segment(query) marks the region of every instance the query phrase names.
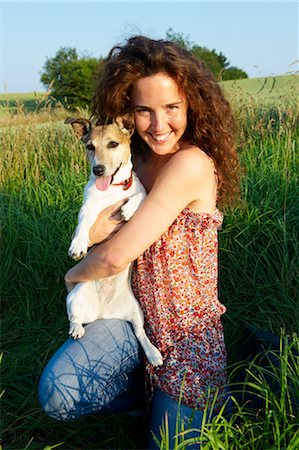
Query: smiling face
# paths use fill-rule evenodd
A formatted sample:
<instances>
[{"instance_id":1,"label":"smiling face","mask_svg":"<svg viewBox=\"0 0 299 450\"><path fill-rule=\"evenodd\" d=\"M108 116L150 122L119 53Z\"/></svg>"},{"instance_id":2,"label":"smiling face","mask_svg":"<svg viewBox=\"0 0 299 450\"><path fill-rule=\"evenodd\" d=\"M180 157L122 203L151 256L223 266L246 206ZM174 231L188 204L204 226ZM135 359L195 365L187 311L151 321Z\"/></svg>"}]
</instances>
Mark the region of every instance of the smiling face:
<instances>
[{"instance_id":1,"label":"smiling face","mask_svg":"<svg viewBox=\"0 0 299 450\"><path fill-rule=\"evenodd\" d=\"M133 87L131 95L131 101L135 114L135 127L139 135L148 145L155 154L160 155L166 155L178 151L180 147L179 142L185 132L187 124L187 103L185 97L179 92L178 87L175 81L165 73L157 73L157 74L139 79Z\"/></svg>"}]
</instances>

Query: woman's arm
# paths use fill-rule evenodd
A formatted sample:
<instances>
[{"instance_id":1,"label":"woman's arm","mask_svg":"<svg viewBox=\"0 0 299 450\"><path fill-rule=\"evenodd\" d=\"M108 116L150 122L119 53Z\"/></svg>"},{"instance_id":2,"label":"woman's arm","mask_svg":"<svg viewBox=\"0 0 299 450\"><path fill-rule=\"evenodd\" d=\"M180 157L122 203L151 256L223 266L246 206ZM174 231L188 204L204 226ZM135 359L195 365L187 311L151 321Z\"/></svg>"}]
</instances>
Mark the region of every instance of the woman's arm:
<instances>
[{"instance_id":1,"label":"woman's arm","mask_svg":"<svg viewBox=\"0 0 299 450\"><path fill-rule=\"evenodd\" d=\"M165 232L184 208L194 201L201 201L202 193L206 191L206 185L211 183L214 178L214 170L209 158L196 147L178 152L166 163L149 194L129 222L124 225L111 239L97 246L79 263L67 272L64 280L71 285L78 282L84 282L114 275L122 270L139 256Z\"/></svg>"}]
</instances>

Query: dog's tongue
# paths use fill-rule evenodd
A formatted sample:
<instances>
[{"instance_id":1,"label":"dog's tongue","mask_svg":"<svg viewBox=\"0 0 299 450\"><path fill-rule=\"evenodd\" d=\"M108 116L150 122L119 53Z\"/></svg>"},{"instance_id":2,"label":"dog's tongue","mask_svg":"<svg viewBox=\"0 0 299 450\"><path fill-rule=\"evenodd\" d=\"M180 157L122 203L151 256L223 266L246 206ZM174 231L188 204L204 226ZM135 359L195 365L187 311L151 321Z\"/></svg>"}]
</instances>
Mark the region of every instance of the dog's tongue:
<instances>
[{"instance_id":1,"label":"dog's tongue","mask_svg":"<svg viewBox=\"0 0 299 450\"><path fill-rule=\"evenodd\" d=\"M112 180L112 176L110 176L106 177L96 178L95 184L96 184L97 189L101 191L104 191L108 189L110 185Z\"/></svg>"}]
</instances>

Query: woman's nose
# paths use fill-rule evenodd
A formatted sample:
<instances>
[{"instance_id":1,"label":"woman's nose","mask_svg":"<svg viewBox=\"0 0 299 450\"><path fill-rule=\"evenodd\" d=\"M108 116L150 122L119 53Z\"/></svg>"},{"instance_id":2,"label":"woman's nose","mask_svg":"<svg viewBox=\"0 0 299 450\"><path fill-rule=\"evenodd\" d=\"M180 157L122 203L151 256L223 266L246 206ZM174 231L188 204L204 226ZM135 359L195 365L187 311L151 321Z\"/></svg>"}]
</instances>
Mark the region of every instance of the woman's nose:
<instances>
[{"instance_id":1,"label":"woman's nose","mask_svg":"<svg viewBox=\"0 0 299 450\"><path fill-rule=\"evenodd\" d=\"M163 131L164 127L164 121L163 114L159 112L154 112L152 113L151 122L151 126L153 130L158 131Z\"/></svg>"}]
</instances>

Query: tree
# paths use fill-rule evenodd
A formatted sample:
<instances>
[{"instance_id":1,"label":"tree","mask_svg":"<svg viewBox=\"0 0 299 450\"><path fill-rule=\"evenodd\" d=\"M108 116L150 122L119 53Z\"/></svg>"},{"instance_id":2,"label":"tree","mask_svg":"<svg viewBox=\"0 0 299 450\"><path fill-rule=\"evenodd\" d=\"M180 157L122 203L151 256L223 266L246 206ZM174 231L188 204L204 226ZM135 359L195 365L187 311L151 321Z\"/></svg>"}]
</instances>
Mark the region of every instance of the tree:
<instances>
[{"instance_id":1,"label":"tree","mask_svg":"<svg viewBox=\"0 0 299 450\"><path fill-rule=\"evenodd\" d=\"M215 49L210 50L206 47L202 47L191 42L190 43L189 37L185 37L182 33L176 33L171 27L166 33L166 39L176 43L182 47L190 51L203 62L206 66L213 74L217 79L224 80L243 78L248 78L248 75L243 70L233 66L231 67L229 62L225 55L221 52L217 53Z\"/></svg>"},{"instance_id":2,"label":"tree","mask_svg":"<svg viewBox=\"0 0 299 450\"><path fill-rule=\"evenodd\" d=\"M47 89L51 91L51 95L65 105L72 107L83 107L90 106L93 95L95 80L100 72L103 68L104 58L97 59L86 56L79 57L75 48L63 47L57 51L55 56L47 59L40 78L42 83ZM217 53L215 49L210 50L193 43L189 39L181 33L175 33L171 27L166 33L166 38L171 41L190 51L204 63L217 79L223 80L247 78L247 73L235 66L231 66L225 55L221 53Z\"/></svg>"},{"instance_id":3,"label":"tree","mask_svg":"<svg viewBox=\"0 0 299 450\"><path fill-rule=\"evenodd\" d=\"M222 74L222 80L235 80L244 78L248 78L248 76L246 72L241 69L240 69L237 67L231 66L224 70Z\"/></svg>"},{"instance_id":4,"label":"tree","mask_svg":"<svg viewBox=\"0 0 299 450\"><path fill-rule=\"evenodd\" d=\"M47 89L51 89L51 95L64 104L74 107L85 107L90 105L94 86L94 74L99 62L96 58L92 58L85 56L79 58L76 49L63 47L59 49L54 58L48 58L44 66L41 76L41 81Z\"/></svg>"},{"instance_id":5,"label":"tree","mask_svg":"<svg viewBox=\"0 0 299 450\"><path fill-rule=\"evenodd\" d=\"M219 75L224 69L222 62L222 61L218 56L215 50L210 50L205 47L201 47L196 45L192 47L191 52L203 62L206 66L213 74L217 79Z\"/></svg>"},{"instance_id":6,"label":"tree","mask_svg":"<svg viewBox=\"0 0 299 450\"><path fill-rule=\"evenodd\" d=\"M188 50L190 50L192 46L192 45L188 38L181 33L173 32L175 31L171 28L170 27L166 33L166 38L167 40L175 43Z\"/></svg>"}]
</instances>

